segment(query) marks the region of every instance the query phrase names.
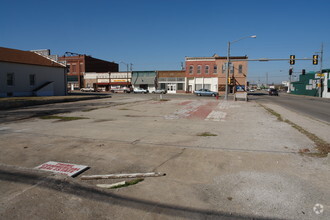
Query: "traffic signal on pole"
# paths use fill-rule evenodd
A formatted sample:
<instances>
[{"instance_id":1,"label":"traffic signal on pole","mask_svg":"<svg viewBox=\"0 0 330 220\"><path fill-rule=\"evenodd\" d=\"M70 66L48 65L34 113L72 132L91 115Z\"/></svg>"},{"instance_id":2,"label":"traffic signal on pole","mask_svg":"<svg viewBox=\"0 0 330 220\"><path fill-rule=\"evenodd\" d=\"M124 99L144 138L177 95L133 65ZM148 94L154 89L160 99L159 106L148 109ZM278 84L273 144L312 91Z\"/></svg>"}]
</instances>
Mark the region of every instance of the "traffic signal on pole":
<instances>
[{"instance_id":1,"label":"traffic signal on pole","mask_svg":"<svg viewBox=\"0 0 330 220\"><path fill-rule=\"evenodd\" d=\"M305 69L302 69L302 75L305 75Z\"/></svg>"},{"instance_id":2,"label":"traffic signal on pole","mask_svg":"<svg viewBox=\"0 0 330 220\"><path fill-rule=\"evenodd\" d=\"M293 71L293 69L291 67L289 70L289 75L292 75Z\"/></svg>"},{"instance_id":3,"label":"traffic signal on pole","mask_svg":"<svg viewBox=\"0 0 330 220\"><path fill-rule=\"evenodd\" d=\"M228 80L228 84L231 84L231 78L229 76Z\"/></svg>"},{"instance_id":4,"label":"traffic signal on pole","mask_svg":"<svg viewBox=\"0 0 330 220\"><path fill-rule=\"evenodd\" d=\"M318 55L313 55L313 65L317 65L318 63Z\"/></svg>"},{"instance_id":5,"label":"traffic signal on pole","mask_svg":"<svg viewBox=\"0 0 330 220\"><path fill-rule=\"evenodd\" d=\"M295 55L290 55L290 65L294 65L295 63Z\"/></svg>"}]
</instances>

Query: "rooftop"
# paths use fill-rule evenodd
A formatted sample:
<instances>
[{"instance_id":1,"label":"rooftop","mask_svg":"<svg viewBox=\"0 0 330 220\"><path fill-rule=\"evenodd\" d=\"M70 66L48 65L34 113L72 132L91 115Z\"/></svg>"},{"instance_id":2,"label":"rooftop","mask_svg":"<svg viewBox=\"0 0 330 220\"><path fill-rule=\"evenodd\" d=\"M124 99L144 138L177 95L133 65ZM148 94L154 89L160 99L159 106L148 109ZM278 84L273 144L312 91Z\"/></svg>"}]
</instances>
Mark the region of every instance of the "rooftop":
<instances>
[{"instance_id":1,"label":"rooftop","mask_svg":"<svg viewBox=\"0 0 330 220\"><path fill-rule=\"evenodd\" d=\"M5 62L16 63L34 65L45 66L56 67L60 67L64 68L65 66L56 62L46 58L33 52L7 48L1 47L0 48L0 62Z\"/></svg>"}]
</instances>

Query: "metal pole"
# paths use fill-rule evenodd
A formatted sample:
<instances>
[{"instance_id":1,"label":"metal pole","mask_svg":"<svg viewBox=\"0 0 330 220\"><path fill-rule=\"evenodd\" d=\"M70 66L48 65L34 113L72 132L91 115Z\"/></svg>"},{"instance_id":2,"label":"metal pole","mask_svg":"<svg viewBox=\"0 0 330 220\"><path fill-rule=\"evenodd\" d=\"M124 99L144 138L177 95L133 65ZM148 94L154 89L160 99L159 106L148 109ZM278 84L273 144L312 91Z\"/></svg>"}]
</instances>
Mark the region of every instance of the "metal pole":
<instances>
[{"instance_id":1,"label":"metal pole","mask_svg":"<svg viewBox=\"0 0 330 220\"><path fill-rule=\"evenodd\" d=\"M126 76L127 74L127 78L126 81L127 79L126 84L126 89L128 89L128 76L129 68L129 64L127 64L127 72Z\"/></svg>"},{"instance_id":2,"label":"metal pole","mask_svg":"<svg viewBox=\"0 0 330 220\"><path fill-rule=\"evenodd\" d=\"M227 68L226 75L226 79L225 86L226 84L225 89L225 100L228 100L228 86L229 70L230 54L230 40L228 43L227 59Z\"/></svg>"},{"instance_id":3,"label":"metal pole","mask_svg":"<svg viewBox=\"0 0 330 220\"><path fill-rule=\"evenodd\" d=\"M322 97L322 76L323 60L323 42L321 45L320 57L321 55L320 60L320 82L319 93L319 97Z\"/></svg>"}]
</instances>

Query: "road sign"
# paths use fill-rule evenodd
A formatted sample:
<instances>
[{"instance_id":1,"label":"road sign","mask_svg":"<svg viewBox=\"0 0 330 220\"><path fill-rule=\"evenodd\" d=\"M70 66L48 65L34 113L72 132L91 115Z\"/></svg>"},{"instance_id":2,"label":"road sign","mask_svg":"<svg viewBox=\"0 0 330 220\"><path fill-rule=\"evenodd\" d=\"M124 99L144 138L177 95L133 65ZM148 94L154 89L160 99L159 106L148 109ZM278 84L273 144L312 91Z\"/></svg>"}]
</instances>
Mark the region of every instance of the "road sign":
<instances>
[{"instance_id":1,"label":"road sign","mask_svg":"<svg viewBox=\"0 0 330 220\"><path fill-rule=\"evenodd\" d=\"M49 161L34 168L37 169L58 173L73 177L86 170L87 168L88 170L88 166L82 165L78 165L74 164L57 162L53 161Z\"/></svg>"}]
</instances>

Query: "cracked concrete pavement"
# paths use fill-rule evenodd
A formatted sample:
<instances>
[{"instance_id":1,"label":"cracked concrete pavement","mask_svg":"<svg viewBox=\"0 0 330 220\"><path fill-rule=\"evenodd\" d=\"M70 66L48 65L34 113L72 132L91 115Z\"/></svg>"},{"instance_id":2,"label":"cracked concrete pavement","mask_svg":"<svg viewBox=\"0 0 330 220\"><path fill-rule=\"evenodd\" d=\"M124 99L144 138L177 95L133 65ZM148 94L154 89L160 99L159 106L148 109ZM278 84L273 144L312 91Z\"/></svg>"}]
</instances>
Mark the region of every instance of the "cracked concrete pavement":
<instances>
[{"instance_id":1,"label":"cracked concrete pavement","mask_svg":"<svg viewBox=\"0 0 330 220\"><path fill-rule=\"evenodd\" d=\"M168 101L155 100L153 96L128 94L107 99L80 102L82 109L75 108L59 115L66 116L86 117L87 119L63 122L52 120L45 120L35 117L20 121L3 120L0 126L0 190L1 196L0 219L129 219L134 218L145 219L330 219L330 174L328 159L303 156L298 153L299 149L314 149L314 143L289 125L278 120L255 102L226 102L209 98L197 99L186 96L170 96ZM91 167L83 175L122 173L147 172L155 171L167 173L164 177L147 178L136 185L113 190L96 188L97 183L112 183L119 180L83 180L35 170L33 168L47 161L55 161L87 165ZM30 108L30 112L64 107L56 104ZM317 215L313 210L315 204L322 204L323 212ZM13 118L15 111L23 113L25 109L6 111ZM217 136L197 136L202 132L208 132ZM288 113L284 111L280 113L293 117Z\"/></svg>"}]
</instances>

